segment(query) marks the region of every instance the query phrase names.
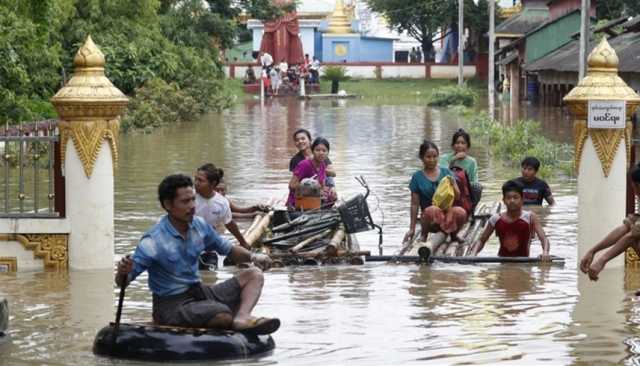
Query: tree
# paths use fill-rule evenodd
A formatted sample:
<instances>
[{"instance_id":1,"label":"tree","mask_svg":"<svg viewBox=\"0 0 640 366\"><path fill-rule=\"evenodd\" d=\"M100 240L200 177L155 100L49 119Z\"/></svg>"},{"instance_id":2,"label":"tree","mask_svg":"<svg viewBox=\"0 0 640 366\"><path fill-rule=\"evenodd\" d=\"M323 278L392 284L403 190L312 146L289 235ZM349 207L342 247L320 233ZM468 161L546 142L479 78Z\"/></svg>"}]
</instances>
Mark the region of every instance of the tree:
<instances>
[{"instance_id":1,"label":"tree","mask_svg":"<svg viewBox=\"0 0 640 366\"><path fill-rule=\"evenodd\" d=\"M457 23L457 14L458 4L457 0L367 0L370 9L385 16L390 26L400 32L406 32L421 43L424 54L429 54L433 49L433 39L440 34L441 30L446 29L451 25L453 29ZM486 12L487 4L486 0L481 0L477 6L472 0L465 0L464 9L465 25L477 34L483 34L488 28L488 16Z\"/></svg>"},{"instance_id":2,"label":"tree","mask_svg":"<svg viewBox=\"0 0 640 366\"><path fill-rule=\"evenodd\" d=\"M612 20L624 16L636 16L640 14L640 0L608 0L604 1L596 1L596 13L599 20L605 19L608 20Z\"/></svg>"}]
</instances>

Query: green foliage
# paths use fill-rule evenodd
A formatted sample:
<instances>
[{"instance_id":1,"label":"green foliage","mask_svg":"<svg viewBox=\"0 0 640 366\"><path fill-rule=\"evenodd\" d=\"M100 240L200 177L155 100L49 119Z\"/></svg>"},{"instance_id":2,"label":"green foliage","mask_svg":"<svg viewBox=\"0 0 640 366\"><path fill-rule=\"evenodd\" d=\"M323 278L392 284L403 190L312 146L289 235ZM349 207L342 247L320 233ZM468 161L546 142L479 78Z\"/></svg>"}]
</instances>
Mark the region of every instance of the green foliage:
<instances>
[{"instance_id":1,"label":"green foliage","mask_svg":"<svg viewBox=\"0 0 640 366\"><path fill-rule=\"evenodd\" d=\"M346 67L342 66L327 66L323 68L323 73L321 77L323 80L332 81L336 81L340 82L349 80L350 78L347 74Z\"/></svg>"},{"instance_id":2,"label":"green foliage","mask_svg":"<svg viewBox=\"0 0 640 366\"><path fill-rule=\"evenodd\" d=\"M466 85L461 86L455 85L450 85L448 86L444 86L435 90L430 96L428 104L430 106L441 106L439 107L455 105L461 105L469 107L473 105L478 97L477 91Z\"/></svg>"},{"instance_id":3,"label":"green foliage","mask_svg":"<svg viewBox=\"0 0 640 366\"><path fill-rule=\"evenodd\" d=\"M393 28L401 32L405 31L422 43L425 54L433 49L432 42L435 36L439 35L441 30L457 23L458 15L458 0L428 1L400 0L366 0L371 10L383 14ZM473 0L464 0L464 17L467 25L475 36L475 44L488 30L487 0L480 0L477 5Z\"/></svg>"},{"instance_id":4,"label":"green foliage","mask_svg":"<svg viewBox=\"0 0 640 366\"><path fill-rule=\"evenodd\" d=\"M232 99L229 93L224 91L224 86L221 81L217 80L212 81L204 80L195 83L189 88L181 89L177 83L168 83L161 79L155 78L148 81L135 91L135 96L130 102L127 112L122 120L121 127L125 132L134 129L149 131L153 128L174 123L190 121L195 117L210 110L230 106Z\"/></svg>"},{"instance_id":5,"label":"green foliage","mask_svg":"<svg viewBox=\"0 0 640 366\"><path fill-rule=\"evenodd\" d=\"M212 0L207 3L201 0L0 0L0 110L0 123L8 120L13 122L53 117L55 113L47 102L73 72L72 58L89 34L106 56L106 76L123 92L135 96L128 114L135 116L144 115L144 120L153 122L128 123L133 127L138 125L151 126L162 124L142 112L156 113L159 109L149 100L159 101L156 94L141 89L143 85L147 88L172 94L166 102L174 102L188 97L194 102L192 119L199 114L228 105L231 97L224 84L218 48L231 46L238 32L237 17L244 8L250 15L257 14L265 19L279 15L291 7L280 8L272 6L270 0ZM181 120L186 118L182 112L175 112L162 120ZM146 98L138 102L134 100L139 96Z\"/></svg>"},{"instance_id":6,"label":"green foliage","mask_svg":"<svg viewBox=\"0 0 640 366\"><path fill-rule=\"evenodd\" d=\"M527 156L533 156L539 159L541 163L539 174L543 176L550 176L554 170L559 169L567 174L573 173L573 148L566 144L555 143L543 136L540 124L536 121L526 120L520 120L509 126L504 125L490 118L484 113L479 114L472 112L467 112L469 130L475 137L485 142L490 148L492 155L498 157L510 166L518 166L523 158Z\"/></svg>"}]
</instances>

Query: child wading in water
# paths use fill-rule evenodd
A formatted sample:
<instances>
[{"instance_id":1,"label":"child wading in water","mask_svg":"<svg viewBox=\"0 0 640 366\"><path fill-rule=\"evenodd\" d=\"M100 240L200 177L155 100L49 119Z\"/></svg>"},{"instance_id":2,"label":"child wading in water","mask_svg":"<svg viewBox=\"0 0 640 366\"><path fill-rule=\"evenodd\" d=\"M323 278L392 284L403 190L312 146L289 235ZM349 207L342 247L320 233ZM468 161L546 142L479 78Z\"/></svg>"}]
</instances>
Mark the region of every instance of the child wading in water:
<instances>
[{"instance_id":1,"label":"child wading in water","mask_svg":"<svg viewBox=\"0 0 640 366\"><path fill-rule=\"evenodd\" d=\"M636 253L640 253L640 215L636 214L632 214L623 220L623 224L619 226L612 231L603 239L588 251L582 258L580 262L580 268L583 273L587 274L591 280L597 281L599 273L603 270L607 262L625 251L628 247L633 247ZM636 197L640 197L640 162L631 169L630 174L633 190ZM601 255L594 262L594 257L596 253L607 248L609 249Z\"/></svg>"},{"instance_id":2,"label":"child wading in water","mask_svg":"<svg viewBox=\"0 0 640 366\"><path fill-rule=\"evenodd\" d=\"M549 205L554 205L555 201L552 195L551 191L547 182L536 177L538 171L540 167L540 161L534 157L526 157L521 163L521 177L514 179L523 186L523 193L524 205L542 205L543 199L546 200Z\"/></svg>"},{"instance_id":3,"label":"child wading in water","mask_svg":"<svg viewBox=\"0 0 640 366\"><path fill-rule=\"evenodd\" d=\"M505 213L496 213L490 219L487 226L479 238L473 245L471 251L471 255L475 256L482 250L486 242L495 230L500 242L500 247L498 255L502 257L528 257L531 241L535 231L542 245L543 252L540 256L541 259L546 261L550 260L549 250L550 246L549 242L536 215L532 212L523 210L523 188L521 184L515 180L511 180L502 185L503 201L507 209Z\"/></svg>"}]
</instances>

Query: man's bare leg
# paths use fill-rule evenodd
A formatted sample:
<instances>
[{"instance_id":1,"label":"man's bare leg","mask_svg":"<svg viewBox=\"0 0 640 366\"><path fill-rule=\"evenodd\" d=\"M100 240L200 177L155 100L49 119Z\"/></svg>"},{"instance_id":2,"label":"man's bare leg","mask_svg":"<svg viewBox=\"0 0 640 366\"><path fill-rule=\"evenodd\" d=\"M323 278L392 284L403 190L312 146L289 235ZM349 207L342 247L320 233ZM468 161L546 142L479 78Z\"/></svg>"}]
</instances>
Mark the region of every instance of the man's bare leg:
<instances>
[{"instance_id":1,"label":"man's bare leg","mask_svg":"<svg viewBox=\"0 0 640 366\"><path fill-rule=\"evenodd\" d=\"M241 288L241 298L237 313L233 319L233 329L240 329L245 328L252 319L251 313L257 302L259 300L264 282L262 271L257 268L253 267L251 268L242 270L236 277Z\"/></svg>"}]
</instances>

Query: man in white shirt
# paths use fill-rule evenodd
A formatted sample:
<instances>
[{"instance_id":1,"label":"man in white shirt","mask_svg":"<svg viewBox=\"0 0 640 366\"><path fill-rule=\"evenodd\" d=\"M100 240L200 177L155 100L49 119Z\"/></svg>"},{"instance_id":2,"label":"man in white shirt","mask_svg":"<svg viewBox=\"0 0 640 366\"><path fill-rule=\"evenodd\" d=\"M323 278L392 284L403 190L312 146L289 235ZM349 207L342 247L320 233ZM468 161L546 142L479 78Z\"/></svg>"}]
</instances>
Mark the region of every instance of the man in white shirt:
<instances>
[{"instance_id":1,"label":"man in white shirt","mask_svg":"<svg viewBox=\"0 0 640 366\"><path fill-rule=\"evenodd\" d=\"M260 58L261 66L262 64L263 69L269 69L273 63L273 57L268 53L266 52L262 54L262 55Z\"/></svg>"},{"instance_id":2,"label":"man in white shirt","mask_svg":"<svg viewBox=\"0 0 640 366\"><path fill-rule=\"evenodd\" d=\"M216 168L214 164L208 163L200 167L196 172L194 182L196 193L196 215L201 217L219 233L223 232L226 227L237 240L239 244L246 249L250 249L249 245L245 240L238 227L232 217L232 213L228 199L220 194L216 193L215 188L222 178L224 174L222 169Z\"/></svg>"}]
</instances>

